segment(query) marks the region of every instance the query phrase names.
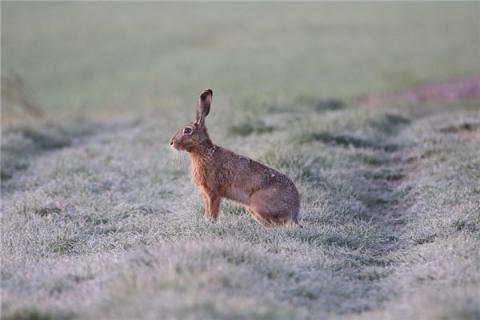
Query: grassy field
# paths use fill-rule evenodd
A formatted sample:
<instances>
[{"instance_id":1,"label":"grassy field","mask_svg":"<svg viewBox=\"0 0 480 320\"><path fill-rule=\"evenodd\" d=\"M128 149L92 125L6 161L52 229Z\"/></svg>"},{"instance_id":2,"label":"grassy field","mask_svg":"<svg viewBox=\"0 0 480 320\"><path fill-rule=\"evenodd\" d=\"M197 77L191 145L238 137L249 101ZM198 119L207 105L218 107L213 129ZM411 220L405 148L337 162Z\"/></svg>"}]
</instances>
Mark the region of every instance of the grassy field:
<instances>
[{"instance_id":1,"label":"grassy field","mask_svg":"<svg viewBox=\"0 0 480 320\"><path fill-rule=\"evenodd\" d=\"M480 311L480 100L411 104L393 103L369 108L356 106L352 101L356 96L417 85L425 81L462 77L480 71L479 3L276 4L58 3L2 3L2 86L17 74L23 81L22 93L45 114L43 118L33 118L2 92L1 319L396 319L479 319ZM175 155L168 149L168 140L178 126L193 118L196 95L205 87L214 88L214 100L207 124L214 142L285 172L294 180L302 195L301 228L264 229L235 204L225 201L216 224L204 222L198 196L190 182L186 155Z\"/></svg>"}]
</instances>

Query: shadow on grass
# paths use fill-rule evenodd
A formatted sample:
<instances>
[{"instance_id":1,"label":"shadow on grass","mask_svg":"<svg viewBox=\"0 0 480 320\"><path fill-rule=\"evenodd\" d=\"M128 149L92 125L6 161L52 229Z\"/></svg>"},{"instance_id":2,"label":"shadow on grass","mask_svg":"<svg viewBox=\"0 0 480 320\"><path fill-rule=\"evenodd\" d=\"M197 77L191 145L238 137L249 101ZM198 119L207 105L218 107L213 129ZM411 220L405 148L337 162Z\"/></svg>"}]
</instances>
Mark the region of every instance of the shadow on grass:
<instances>
[{"instance_id":1,"label":"shadow on grass","mask_svg":"<svg viewBox=\"0 0 480 320\"><path fill-rule=\"evenodd\" d=\"M350 147L367 149L382 150L388 152L392 152L397 150L398 146L391 144L383 144L377 143L350 135L344 134L333 134L325 131L323 132L315 132L305 133L301 135L297 138L297 141L302 144L312 143L313 142L318 141L322 142L326 144L344 147Z\"/></svg>"},{"instance_id":2,"label":"shadow on grass","mask_svg":"<svg viewBox=\"0 0 480 320\"><path fill-rule=\"evenodd\" d=\"M1 162L1 177L2 183L12 178L16 172L27 169L32 158L44 153L49 152L68 147L80 139L93 134L97 131L99 125L83 120L76 120L68 123L56 124L48 124L41 127L29 127L23 126L8 128L2 132L2 138L1 151L2 155Z\"/></svg>"},{"instance_id":3,"label":"shadow on grass","mask_svg":"<svg viewBox=\"0 0 480 320\"><path fill-rule=\"evenodd\" d=\"M254 134L261 135L259 134L269 133L274 131L274 127L266 124L265 122L260 120L250 121L248 120L238 125L232 126L228 129L229 136L238 136L245 137Z\"/></svg>"},{"instance_id":4,"label":"shadow on grass","mask_svg":"<svg viewBox=\"0 0 480 320\"><path fill-rule=\"evenodd\" d=\"M47 313L41 312L37 310L19 310L21 311L16 311L12 313L5 315L2 314L2 319L5 320L67 320L77 318L72 314L57 314Z\"/></svg>"}]
</instances>

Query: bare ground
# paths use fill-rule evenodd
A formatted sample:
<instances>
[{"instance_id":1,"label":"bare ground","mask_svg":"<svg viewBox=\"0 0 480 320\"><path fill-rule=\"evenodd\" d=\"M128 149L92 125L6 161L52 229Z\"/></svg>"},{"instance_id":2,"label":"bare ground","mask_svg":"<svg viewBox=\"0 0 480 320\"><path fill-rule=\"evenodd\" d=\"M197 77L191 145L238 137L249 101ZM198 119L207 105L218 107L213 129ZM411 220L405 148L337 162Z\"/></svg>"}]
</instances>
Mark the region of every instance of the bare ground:
<instances>
[{"instance_id":1,"label":"bare ground","mask_svg":"<svg viewBox=\"0 0 480 320\"><path fill-rule=\"evenodd\" d=\"M480 74L475 74L465 77L459 77L454 79L439 81L432 81L420 84L416 86L399 90L372 94L355 99L355 103L365 106L374 106L382 105L393 102L400 103L410 103L414 104L430 102L445 103L450 103L467 99L476 99L480 98Z\"/></svg>"}]
</instances>

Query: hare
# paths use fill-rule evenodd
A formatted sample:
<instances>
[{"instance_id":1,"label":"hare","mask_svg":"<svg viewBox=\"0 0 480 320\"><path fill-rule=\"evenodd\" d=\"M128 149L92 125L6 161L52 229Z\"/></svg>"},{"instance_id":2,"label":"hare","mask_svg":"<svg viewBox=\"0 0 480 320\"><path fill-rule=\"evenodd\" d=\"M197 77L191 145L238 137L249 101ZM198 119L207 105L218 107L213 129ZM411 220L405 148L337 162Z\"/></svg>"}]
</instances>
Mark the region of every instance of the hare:
<instances>
[{"instance_id":1,"label":"hare","mask_svg":"<svg viewBox=\"0 0 480 320\"><path fill-rule=\"evenodd\" d=\"M192 180L202 197L205 211L205 218L213 221L217 219L222 197L241 203L257 222L265 226L282 225L288 223L298 224L298 219L300 204L300 195L294 183L285 175L260 163L225 149L212 143L205 125L205 118L209 114L213 93L212 89L206 89L200 94L196 114L196 120L185 125L178 130L170 140L170 147L188 152L191 162L191 170Z\"/></svg>"}]
</instances>

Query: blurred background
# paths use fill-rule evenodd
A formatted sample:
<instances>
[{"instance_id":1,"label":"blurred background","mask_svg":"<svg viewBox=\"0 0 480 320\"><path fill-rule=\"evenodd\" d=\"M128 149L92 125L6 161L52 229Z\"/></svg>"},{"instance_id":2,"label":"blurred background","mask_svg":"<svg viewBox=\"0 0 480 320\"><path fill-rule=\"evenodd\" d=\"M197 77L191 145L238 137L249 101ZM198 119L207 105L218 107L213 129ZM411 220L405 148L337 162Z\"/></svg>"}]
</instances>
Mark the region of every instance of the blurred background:
<instances>
[{"instance_id":1,"label":"blurred background","mask_svg":"<svg viewBox=\"0 0 480 320\"><path fill-rule=\"evenodd\" d=\"M2 122L31 119L41 114L48 118L70 115L102 117L173 109L177 110L190 108L200 90L206 87L214 88L216 101L227 108L256 108L281 102L286 103L325 96L349 101L359 96L407 87L428 81L468 76L480 70L479 3L379 3L372 5L357 3L148 3L126 2L120 3L2 2Z\"/></svg>"}]
</instances>

